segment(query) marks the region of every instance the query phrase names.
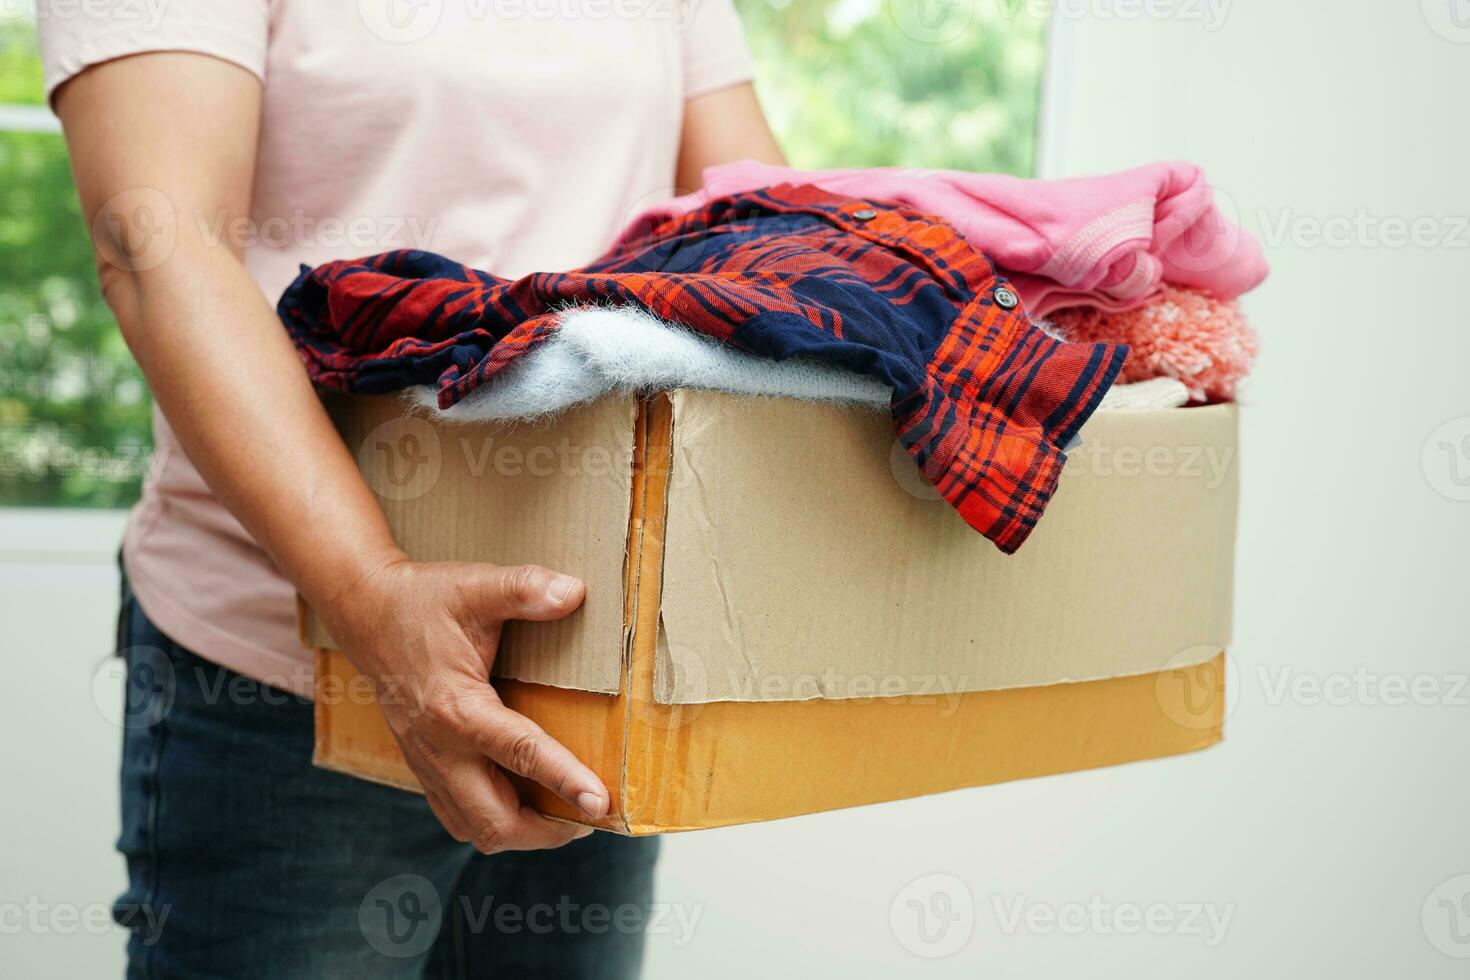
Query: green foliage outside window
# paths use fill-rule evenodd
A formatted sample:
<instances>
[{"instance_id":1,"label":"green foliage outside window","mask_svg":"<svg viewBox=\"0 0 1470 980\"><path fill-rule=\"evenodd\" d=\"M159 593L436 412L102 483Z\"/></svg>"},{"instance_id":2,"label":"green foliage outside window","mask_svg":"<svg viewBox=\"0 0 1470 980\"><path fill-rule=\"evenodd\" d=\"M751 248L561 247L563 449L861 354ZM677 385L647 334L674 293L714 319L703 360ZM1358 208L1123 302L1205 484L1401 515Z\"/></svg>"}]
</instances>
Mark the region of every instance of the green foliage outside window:
<instances>
[{"instance_id":1,"label":"green foliage outside window","mask_svg":"<svg viewBox=\"0 0 1470 980\"><path fill-rule=\"evenodd\" d=\"M800 167L921 166L1029 174L1032 170L1044 27L1013 4L936 4L929 0L737 0L756 62L762 101L793 163ZM146 467L149 402L147 392L98 291L90 245L71 181L62 138L54 133L6 131L0 125L0 506L120 507L135 501ZM31 22L0 18L0 106L36 106L42 103L42 78Z\"/></svg>"},{"instance_id":2,"label":"green foliage outside window","mask_svg":"<svg viewBox=\"0 0 1470 980\"><path fill-rule=\"evenodd\" d=\"M757 65L758 91L792 164L806 168L878 166L907 166L1003 172L1029 177L1034 169L1034 150L1044 49L1045 22L1027 14L1025 3L917 0L736 0Z\"/></svg>"},{"instance_id":3,"label":"green foliage outside window","mask_svg":"<svg viewBox=\"0 0 1470 980\"><path fill-rule=\"evenodd\" d=\"M147 463L149 402L146 390L97 287L90 243L73 188L63 138L53 132L0 132L0 505L121 507L134 501ZM32 26L15 19L0 22L0 104L39 105L43 92Z\"/></svg>"}]
</instances>

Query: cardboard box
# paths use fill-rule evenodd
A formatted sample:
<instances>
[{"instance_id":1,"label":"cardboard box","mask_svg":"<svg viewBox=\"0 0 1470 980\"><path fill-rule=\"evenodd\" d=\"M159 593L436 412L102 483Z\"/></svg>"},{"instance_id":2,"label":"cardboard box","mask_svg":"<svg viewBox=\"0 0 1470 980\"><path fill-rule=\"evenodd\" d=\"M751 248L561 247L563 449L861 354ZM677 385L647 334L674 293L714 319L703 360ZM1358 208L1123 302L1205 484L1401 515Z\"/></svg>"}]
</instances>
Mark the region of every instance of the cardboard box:
<instances>
[{"instance_id":1,"label":"cardboard box","mask_svg":"<svg viewBox=\"0 0 1470 980\"><path fill-rule=\"evenodd\" d=\"M1223 652L1229 640L1238 473L1234 406L1094 415L1043 520L1018 555L1005 557L940 500L897 446L886 415L848 407L680 390L646 397L610 396L542 425L450 424L411 414L393 397L329 396L328 408L381 502L400 545L417 560L531 561L578 574L589 584L586 605L563 623L510 625L495 665L504 701L534 719L598 773L614 797L604 828L638 835L742 823L1187 752L1218 742L1223 722ZM347 696L356 673L308 611L303 609L303 640L317 651L317 764L409 789L416 787L374 703ZM538 786L521 788L547 813L576 821L578 814Z\"/></svg>"}]
</instances>

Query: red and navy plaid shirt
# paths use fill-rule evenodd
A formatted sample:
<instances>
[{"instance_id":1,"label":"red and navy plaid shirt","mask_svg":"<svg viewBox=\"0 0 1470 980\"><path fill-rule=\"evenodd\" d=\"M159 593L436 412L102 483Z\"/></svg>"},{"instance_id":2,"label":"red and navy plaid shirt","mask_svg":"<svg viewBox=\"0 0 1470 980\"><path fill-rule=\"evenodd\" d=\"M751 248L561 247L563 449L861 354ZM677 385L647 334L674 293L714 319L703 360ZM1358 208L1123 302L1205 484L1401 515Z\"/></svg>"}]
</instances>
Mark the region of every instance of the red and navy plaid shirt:
<instances>
[{"instance_id":1,"label":"red and navy plaid shirt","mask_svg":"<svg viewBox=\"0 0 1470 980\"><path fill-rule=\"evenodd\" d=\"M417 385L436 385L441 407L452 405L555 331L560 310L580 304L631 304L746 351L769 358L810 357L881 379L893 387L892 414L898 436L926 476L967 521L1007 553L1017 550L1033 528L1057 485L1066 446L1099 402L1121 367L1128 349L1114 345L1062 343L1035 328L990 262L941 219L881 202L839 197L813 187L783 185L715 200L699 211L668 220L579 271L501 279L420 251L400 251L306 269L284 293L278 310L316 384L360 393L382 393Z\"/></svg>"}]
</instances>

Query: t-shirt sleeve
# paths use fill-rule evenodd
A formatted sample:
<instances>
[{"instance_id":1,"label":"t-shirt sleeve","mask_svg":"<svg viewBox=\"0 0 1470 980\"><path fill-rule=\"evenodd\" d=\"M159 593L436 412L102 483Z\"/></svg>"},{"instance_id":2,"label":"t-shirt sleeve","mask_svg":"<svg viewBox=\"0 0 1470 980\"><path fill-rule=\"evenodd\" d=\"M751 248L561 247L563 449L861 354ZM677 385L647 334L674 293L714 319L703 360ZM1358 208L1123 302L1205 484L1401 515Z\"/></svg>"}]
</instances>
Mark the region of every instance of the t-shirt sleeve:
<instances>
[{"instance_id":1,"label":"t-shirt sleeve","mask_svg":"<svg viewBox=\"0 0 1470 980\"><path fill-rule=\"evenodd\" d=\"M684 96L689 98L748 81L754 77L752 61L741 24L731 0L684 0L681 28L683 50Z\"/></svg>"},{"instance_id":2,"label":"t-shirt sleeve","mask_svg":"<svg viewBox=\"0 0 1470 980\"><path fill-rule=\"evenodd\" d=\"M165 0L153 3L55 3L38 5L37 23L47 102L61 84L92 66L124 56L161 51L195 52L214 56L238 65L258 76L264 78L269 17L268 0Z\"/></svg>"}]
</instances>

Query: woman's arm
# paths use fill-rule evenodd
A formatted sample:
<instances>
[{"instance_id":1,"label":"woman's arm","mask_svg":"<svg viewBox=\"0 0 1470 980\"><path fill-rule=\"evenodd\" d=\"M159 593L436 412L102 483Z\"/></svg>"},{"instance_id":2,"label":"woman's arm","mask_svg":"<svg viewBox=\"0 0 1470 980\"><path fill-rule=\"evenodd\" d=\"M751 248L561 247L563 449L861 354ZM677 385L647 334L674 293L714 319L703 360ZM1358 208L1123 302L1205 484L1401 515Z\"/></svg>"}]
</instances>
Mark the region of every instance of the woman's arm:
<instances>
[{"instance_id":1,"label":"woman's arm","mask_svg":"<svg viewBox=\"0 0 1470 980\"><path fill-rule=\"evenodd\" d=\"M786 161L761 109L752 84L742 83L686 100L675 184L680 193L696 190L703 185L703 172L706 167L747 159L770 164L785 165Z\"/></svg>"},{"instance_id":2,"label":"woman's arm","mask_svg":"<svg viewBox=\"0 0 1470 980\"><path fill-rule=\"evenodd\" d=\"M487 851L557 846L586 832L524 808L496 763L544 784L595 818L605 814L609 795L595 775L533 723L502 705L488 681L504 619L560 619L582 603L584 584L539 567L410 562L396 546L376 500L327 418L273 309L242 265L239 247L206 234L248 216L261 105L259 80L232 64L199 54L156 53L120 59L91 68L65 85L56 98L85 215L92 216L101 286L130 348L185 449L209 485L313 606L359 668L381 686L397 679L409 703L384 704L384 711L436 814L452 834Z\"/></svg>"}]
</instances>

